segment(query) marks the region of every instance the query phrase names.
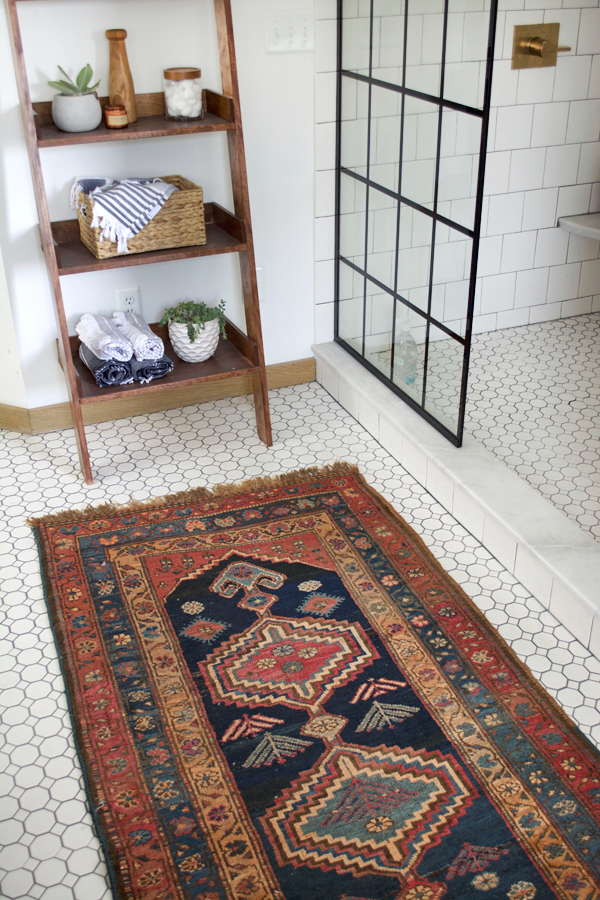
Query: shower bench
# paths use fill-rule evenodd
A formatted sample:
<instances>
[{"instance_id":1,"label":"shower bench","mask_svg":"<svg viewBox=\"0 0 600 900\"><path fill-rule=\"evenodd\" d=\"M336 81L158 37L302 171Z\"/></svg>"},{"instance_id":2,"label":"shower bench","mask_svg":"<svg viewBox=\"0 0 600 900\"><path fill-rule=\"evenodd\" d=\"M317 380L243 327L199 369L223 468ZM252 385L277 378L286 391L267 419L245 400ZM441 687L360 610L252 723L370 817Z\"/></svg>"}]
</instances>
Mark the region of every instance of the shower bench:
<instances>
[{"instance_id":1,"label":"shower bench","mask_svg":"<svg viewBox=\"0 0 600 900\"><path fill-rule=\"evenodd\" d=\"M578 235L596 240L600 240L600 212L574 216L560 217L558 220L559 227Z\"/></svg>"}]
</instances>

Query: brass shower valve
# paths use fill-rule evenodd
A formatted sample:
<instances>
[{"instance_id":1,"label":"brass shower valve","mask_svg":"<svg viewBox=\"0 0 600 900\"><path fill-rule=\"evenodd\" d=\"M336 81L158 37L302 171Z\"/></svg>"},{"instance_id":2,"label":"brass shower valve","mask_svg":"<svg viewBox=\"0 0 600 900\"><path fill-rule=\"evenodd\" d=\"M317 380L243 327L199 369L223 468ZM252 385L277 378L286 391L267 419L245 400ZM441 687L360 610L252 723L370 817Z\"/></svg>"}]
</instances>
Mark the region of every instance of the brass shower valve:
<instances>
[{"instance_id":1,"label":"brass shower valve","mask_svg":"<svg viewBox=\"0 0 600 900\"><path fill-rule=\"evenodd\" d=\"M560 23L550 23L535 25L518 25L514 27L514 33L512 59L512 69L547 67L556 66L557 52L569 52L571 47L558 46Z\"/></svg>"}]
</instances>

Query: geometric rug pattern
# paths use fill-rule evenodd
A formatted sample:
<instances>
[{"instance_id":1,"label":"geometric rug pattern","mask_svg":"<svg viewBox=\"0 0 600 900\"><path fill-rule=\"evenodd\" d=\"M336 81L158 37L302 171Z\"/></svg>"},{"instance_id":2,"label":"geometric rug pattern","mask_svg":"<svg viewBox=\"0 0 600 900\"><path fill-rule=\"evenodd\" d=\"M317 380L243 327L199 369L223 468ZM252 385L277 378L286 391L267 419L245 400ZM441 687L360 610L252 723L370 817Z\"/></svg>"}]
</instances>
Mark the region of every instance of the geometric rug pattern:
<instances>
[{"instance_id":1,"label":"geometric rug pattern","mask_svg":"<svg viewBox=\"0 0 600 900\"><path fill-rule=\"evenodd\" d=\"M598 754L548 697L416 536L350 465L338 464L325 470L296 473L256 484L178 495L145 505L57 514L36 523L47 597L62 662L87 787L111 869L114 894L124 898L286 898L290 900L434 900L484 896L514 900L598 900L600 896L600 770Z\"/></svg>"}]
</instances>

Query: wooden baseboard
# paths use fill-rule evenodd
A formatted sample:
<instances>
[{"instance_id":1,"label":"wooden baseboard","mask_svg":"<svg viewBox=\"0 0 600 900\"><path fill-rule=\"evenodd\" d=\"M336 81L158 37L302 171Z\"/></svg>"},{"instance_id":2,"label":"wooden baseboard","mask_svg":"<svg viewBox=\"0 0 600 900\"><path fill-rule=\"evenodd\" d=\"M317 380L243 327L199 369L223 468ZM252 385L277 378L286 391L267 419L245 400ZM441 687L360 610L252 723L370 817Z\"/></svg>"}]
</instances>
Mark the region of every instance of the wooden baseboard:
<instances>
[{"instance_id":1,"label":"wooden baseboard","mask_svg":"<svg viewBox=\"0 0 600 900\"><path fill-rule=\"evenodd\" d=\"M82 406L84 424L91 424L199 404L225 398L252 394L251 378L246 375L198 385L181 386L128 399L100 401ZM72 427L69 403L62 403L29 410L0 403L0 429L29 434L40 434ZM267 366L267 377L269 390L315 381L315 358L300 360Z\"/></svg>"},{"instance_id":2,"label":"wooden baseboard","mask_svg":"<svg viewBox=\"0 0 600 900\"><path fill-rule=\"evenodd\" d=\"M12 406L4 404L0 404L0 428L10 431L22 433L32 433L31 428L30 410L20 407ZM68 404L66 404L68 411Z\"/></svg>"}]
</instances>

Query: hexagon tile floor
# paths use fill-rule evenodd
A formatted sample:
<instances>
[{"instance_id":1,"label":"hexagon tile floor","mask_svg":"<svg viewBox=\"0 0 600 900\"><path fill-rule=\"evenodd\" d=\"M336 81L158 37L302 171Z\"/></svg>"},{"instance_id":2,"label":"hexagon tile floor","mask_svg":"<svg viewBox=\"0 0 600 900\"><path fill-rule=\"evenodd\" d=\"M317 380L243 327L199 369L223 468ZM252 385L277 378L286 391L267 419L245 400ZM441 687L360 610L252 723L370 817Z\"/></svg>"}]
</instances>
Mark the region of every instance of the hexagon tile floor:
<instances>
[{"instance_id":1,"label":"hexagon tile floor","mask_svg":"<svg viewBox=\"0 0 600 900\"><path fill-rule=\"evenodd\" d=\"M270 392L275 444L268 450L256 437L252 404L244 397L88 427L89 446L97 483L86 487L80 476L72 430L35 437L0 431L0 463L5 474L4 509L0 553L4 594L0 632L1 699L4 706L0 760L0 845L0 896L17 900L101 900L110 898L100 846L93 831L74 749L66 701L45 606L33 536L25 521L28 515L110 501L142 500L193 486L240 480L343 459L357 463L371 484L396 507L544 685L596 744L600 745L600 663L544 608L356 422L318 384L308 384Z\"/></svg>"},{"instance_id":2,"label":"hexagon tile floor","mask_svg":"<svg viewBox=\"0 0 600 900\"><path fill-rule=\"evenodd\" d=\"M469 369L469 381L465 429L580 526L600 541L600 394L600 312L482 334L473 337Z\"/></svg>"}]
</instances>

